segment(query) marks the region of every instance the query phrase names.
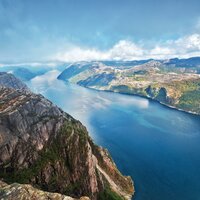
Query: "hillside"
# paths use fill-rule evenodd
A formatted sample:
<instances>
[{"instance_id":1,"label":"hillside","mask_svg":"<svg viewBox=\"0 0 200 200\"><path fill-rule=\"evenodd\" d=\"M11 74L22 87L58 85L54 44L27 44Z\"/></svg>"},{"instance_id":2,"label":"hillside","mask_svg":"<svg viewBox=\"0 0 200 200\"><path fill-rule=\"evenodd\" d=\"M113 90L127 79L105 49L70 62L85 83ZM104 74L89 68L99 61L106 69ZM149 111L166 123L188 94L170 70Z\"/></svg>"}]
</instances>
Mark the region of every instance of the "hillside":
<instances>
[{"instance_id":1,"label":"hillside","mask_svg":"<svg viewBox=\"0 0 200 200\"><path fill-rule=\"evenodd\" d=\"M17 79L16 86L12 81L11 86L3 81L0 81L1 84L0 91L0 178L7 183L17 182L23 184L30 184L42 190L50 192L56 192L70 196L74 198L79 198L82 196L89 196L92 200L101 199L130 199L134 191L132 181L130 177L125 177L121 175L109 154L106 150L94 144L85 127L79 122L46 99L41 95L37 95L23 88L19 89L20 80ZM14 76L5 73L2 80L9 80Z\"/></svg>"},{"instance_id":2,"label":"hillside","mask_svg":"<svg viewBox=\"0 0 200 200\"><path fill-rule=\"evenodd\" d=\"M117 64L111 63L113 65L106 65L105 62L91 62L89 66L78 64L79 70L75 72L72 70L76 67L76 63L68 66L58 78L62 80L78 84L82 86L99 90L111 91L128 94L138 95L150 98L168 106L196 114L200 114L200 58L192 58L188 59L181 59L159 60L148 60L142 64L131 66L133 62L128 66L126 61L124 65L118 66Z\"/></svg>"}]
</instances>

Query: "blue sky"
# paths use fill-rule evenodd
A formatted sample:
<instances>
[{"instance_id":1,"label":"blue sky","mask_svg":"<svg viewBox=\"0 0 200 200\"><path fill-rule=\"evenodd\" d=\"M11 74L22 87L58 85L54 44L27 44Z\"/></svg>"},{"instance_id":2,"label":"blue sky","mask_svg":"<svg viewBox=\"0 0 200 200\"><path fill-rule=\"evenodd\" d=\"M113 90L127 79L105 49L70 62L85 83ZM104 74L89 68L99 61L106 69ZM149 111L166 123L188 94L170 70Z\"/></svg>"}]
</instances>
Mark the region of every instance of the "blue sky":
<instances>
[{"instance_id":1,"label":"blue sky","mask_svg":"<svg viewBox=\"0 0 200 200\"><path fill-rule=\"evenodd\" d=\"M44 61L54 60L67 61L102 59L128 60L135 59L152 58L185 57L200 55L200 0L0 0L0 62L21 62Z\"/></svg>"}]
</instances>

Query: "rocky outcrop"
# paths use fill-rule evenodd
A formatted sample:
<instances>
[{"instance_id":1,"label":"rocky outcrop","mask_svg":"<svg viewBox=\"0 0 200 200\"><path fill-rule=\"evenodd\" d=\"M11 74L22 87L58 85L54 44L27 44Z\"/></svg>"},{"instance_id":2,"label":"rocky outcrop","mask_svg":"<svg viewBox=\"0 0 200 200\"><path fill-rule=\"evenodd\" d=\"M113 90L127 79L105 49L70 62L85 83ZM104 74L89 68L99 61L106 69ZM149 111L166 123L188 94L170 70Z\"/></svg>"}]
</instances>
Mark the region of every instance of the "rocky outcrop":
<instances>
[{"instance_id":1,"label":"rocky outcrop","mask_svg":"<svg viewBox=\"0 0 200 200\"><path fill-rule=\"evenodd\" d=\"M85 70L86 70L92 66L91 63L85 62L79 62L81 63L77 63L71 64L68 66L67 67L58 77L58 79L63 80L67 80L72 77L80 73Z\"/></svg>"},{"instance_id":2,"label":"rocky outcrop","mask_svg":"<svg viewBox=\"0 0 200 200\"><path fill-rule=\"evenodd\" d=\"M28 87L22 82L17 78L14 75L6 73L7 72L0 72L0 87L3 86L8 88L19 89L29 91Z\"/></svg>"},{"instance_id":3,"label":"rocky outcrop","mask_svg":"<svg viewBox=\"0 0 200 200\"><path fill-rule=\"evenodd\" d=\"M148 96L162 103L168 103L170 102L170 98L168 97L166 88L162 87L161 88L153 87L151 85L149 86L145 89L145 90Z\"/></svg>"},{"instance_id":4,"label":"rocky outcrop","mask_svg":"<svg viewBox=\"0 0 200 200\"><path fill-rule=\"evenodd\" d=\"M72 198L68 196L67 196L57 193L44 192L44 191L37 189L31 186L32 185L15 183L9 185L1 181L0 182L0 199L13 200L13 199L18 200L23 200L21 199L28 200L50 200L48 199L55 200L91 200L87 197L82 197L79 199Z\"/></svg>"},{"instance_id":5,"label":"rocky outcrop","mask_svg":"<svg viewBox=\"0 0 200 200\"><path fill-rule=\"evenodd\" d=\"M76 198L83 196L89 196L92 200L101 199L130 199L134 191L131 178L122 176L106 150L95 145L89 136L85 127L79 122L53 104L42 96L31 93L24 90L16 90L12 88L0 87L0 176L5 181L9 183L16 182L30 184L48 192L58 192Z\"/></svg>"},{"instance_id":6,"label":"rocky outcrop","mask_svg":"<svg viewBox=\"0 0 200 200\"><path fill-rule=\"evenodd\" d=\"M95 86L105 86L109 85L110 82L115 79L115 75L112 73L101 73L103 74L95 75L93 76L88 78L85 80L80 81L76 84L78 84L82 86L88 87Z\"/></svg>"}]
</instances>

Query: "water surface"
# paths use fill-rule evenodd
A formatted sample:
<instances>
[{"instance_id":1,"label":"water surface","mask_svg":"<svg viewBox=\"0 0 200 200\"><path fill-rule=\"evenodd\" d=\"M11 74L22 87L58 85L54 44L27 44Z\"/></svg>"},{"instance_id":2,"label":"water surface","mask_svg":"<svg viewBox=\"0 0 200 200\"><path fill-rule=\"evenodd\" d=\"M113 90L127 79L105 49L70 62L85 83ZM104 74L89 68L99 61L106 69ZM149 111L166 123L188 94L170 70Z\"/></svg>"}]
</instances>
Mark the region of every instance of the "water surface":
<instances>
[{"instance_id":1,"label":"water surface","mask_svg":"<svg viewBox=\"0 0 200 200\"><path fill-rule=\"evenodd\" d=\"M113 93L95 91L54 79L59 72L54 70L44 75L33 79L27 84L36 92L41 93L64 110L83 123L88 129L93 140L98 144L108 149L121 172L126 175L130 175L134 179L136 192L133 200L200 200L200 117L171 109L157 103L144 98Z\"/></svg>"}]
</instances>

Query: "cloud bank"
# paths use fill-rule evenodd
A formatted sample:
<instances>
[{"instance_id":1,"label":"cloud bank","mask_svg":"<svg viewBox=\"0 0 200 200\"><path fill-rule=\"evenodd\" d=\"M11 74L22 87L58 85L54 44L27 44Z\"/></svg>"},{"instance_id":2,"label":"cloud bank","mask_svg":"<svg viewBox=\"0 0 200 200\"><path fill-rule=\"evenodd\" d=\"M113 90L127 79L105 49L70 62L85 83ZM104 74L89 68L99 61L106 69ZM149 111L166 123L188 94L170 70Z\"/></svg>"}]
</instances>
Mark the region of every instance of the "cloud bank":
<instances>
[{"instance_id":1,"label":"cloud bank","mask_svg":"<svg viewBox=\"0 0 200 200\"><path fill-rule=\"evenodd\" d=\"M200 56L200 34L196 33L179 38L175 40L168 40L164 42L159 42L151 47L146 47L144 43L135 43L129 40L121 40L111 48L107 50L103 51L99 50L95 48L87 48L76 46L71 46L68 50L61 52L56 53L56 55L52 56L53 60L69 62L78 61L104 60L135 60L152 58L157 59L166 59L175 57L184 58L196 56Z\"/></svg>"}]
</instances>

